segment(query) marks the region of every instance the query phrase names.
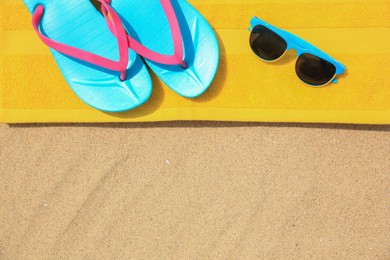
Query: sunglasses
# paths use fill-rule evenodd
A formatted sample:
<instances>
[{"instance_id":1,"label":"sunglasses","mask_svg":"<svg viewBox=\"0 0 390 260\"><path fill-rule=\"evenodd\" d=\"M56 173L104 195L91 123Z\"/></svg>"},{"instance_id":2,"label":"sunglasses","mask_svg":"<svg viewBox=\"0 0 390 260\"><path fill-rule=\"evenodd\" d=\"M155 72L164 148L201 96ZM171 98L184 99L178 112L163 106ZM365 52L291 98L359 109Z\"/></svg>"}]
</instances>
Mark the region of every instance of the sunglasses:
<instances>
[{"instance_id":1,"label":"sunglasses","mask_svg":"<svg viewBox=\"0 0 390 260\"><path fill-rule=\"evenodd\" d=\"M254 16L251 21L251 26L250 45L253 51L258 57L267 62L274 62L280 59L288 50L293 49L297 51L298 57L296 64L296 73L301 80L305 83L312 86L319 87L324 86L332 82L337 83L336 77L341 74L346 70L346 66L345 66L322 51L300 38L286 31L277 28Z\"/></svg>"}]
</instances>

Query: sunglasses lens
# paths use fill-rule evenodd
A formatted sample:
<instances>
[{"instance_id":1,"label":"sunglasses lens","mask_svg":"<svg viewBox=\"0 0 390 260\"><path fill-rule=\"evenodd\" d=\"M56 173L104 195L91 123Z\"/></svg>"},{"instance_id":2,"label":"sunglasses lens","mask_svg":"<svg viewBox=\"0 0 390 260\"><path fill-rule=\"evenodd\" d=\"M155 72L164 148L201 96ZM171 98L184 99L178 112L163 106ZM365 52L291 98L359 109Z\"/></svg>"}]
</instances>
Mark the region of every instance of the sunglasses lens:
<instances>
[{"instance_id":1,"label":"sunglasses lens","mask_svg":"<svg viewBox=\"0 0 390 260\"><path fill-rule=\"evenodd\" d=\"M300 79L306 83L315 86L319 86L324 85L330 82L334 78L336 71L336 67L331 63L323 59L313 55L305 53L299 56L296 65L296 72Z\"/></svg>"},{"instance_id":2,"label":"sunglasses lens","mask_svg":"<svg viewBox=\"0 0 390 260\"><path fill-rule=\"evenodd\" d=\"M256 25L252 30L250 38L250 44L253 51L261 58L268 61L272 61L277 59L281 57L285 52L287 48L287 44L285 40L275 33L269 29L260 25Z\"/></svg>"}]
</instances>

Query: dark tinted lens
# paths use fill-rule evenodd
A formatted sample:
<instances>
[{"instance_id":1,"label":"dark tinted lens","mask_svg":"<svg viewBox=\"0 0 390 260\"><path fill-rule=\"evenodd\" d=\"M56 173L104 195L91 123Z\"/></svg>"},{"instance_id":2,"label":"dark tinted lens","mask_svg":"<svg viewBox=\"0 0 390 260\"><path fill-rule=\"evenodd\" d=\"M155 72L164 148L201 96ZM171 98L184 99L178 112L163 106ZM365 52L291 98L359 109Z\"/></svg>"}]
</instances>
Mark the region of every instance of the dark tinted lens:
<instances>
[{"instance_id":1,"label":"dark tinted lens","mask_svg":"<svg viewBox=\"0 0 390 260\"><path fill-rule=\"evenodd\" d=\"M320 86L330 82L333 78L335 76L336 70L335 66L329 62L316 56L309 54L303 54L299 56L296 65L296 72L301 80L311 85Z\"/></svg>"},{"instance_id":2,"label":"dark tinted lens","mask_svg":"<svg viewBox=\"0 0 390 260\"><path fill-rule=\"evenodd\" d=\"M287 48L287 44L285 40L275 33L262 25L258 25L253 28L250 39L250 44L253 51L260 57L265 60L273 61L277 59L283 55Z\"/></svg>"}]
</instances>

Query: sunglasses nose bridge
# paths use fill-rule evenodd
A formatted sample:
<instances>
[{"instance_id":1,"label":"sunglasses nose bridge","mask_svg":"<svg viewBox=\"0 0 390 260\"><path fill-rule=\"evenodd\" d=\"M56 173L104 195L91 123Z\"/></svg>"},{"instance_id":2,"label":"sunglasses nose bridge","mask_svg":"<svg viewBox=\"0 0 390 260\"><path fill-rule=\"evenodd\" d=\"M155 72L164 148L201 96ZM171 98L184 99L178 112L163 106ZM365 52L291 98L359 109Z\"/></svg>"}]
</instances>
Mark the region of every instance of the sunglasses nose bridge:
<instances>
[{"instance_id":1,"label":"sunglasses nose bridge","mask_svg":"<svg viewBox=\"0 0 390 260\"><path fill-rule=\"evenodd\" d=\"M309 48L310 49L307 42L297 36L294 35L288 32L284 32L286 37L287 39L288 37L287 43L288 41L288 49L292 49L296 51L297 52L297 56L299 56L305 52L305 50Z\"/></svg>"},{"instance_id":2,"label":"sunglasses nose bridge","mask_svg":"<svg viewBox=\"0 0 390 260\"><path fill-rule=\"evenodd\" d=\"M298 57L303 54L305 53L305 48L301 47L303 46L298 45L293 42L288 42L287 51L294 51L297 57Z\"/></svg>"},{"instance_id":3,"label":"sunglasses nose bridge","mask_svg":"<svg viewBox=\"0 0 390 260\"><path fill-rule=\"evenodd\" d=\"M291 43L288 43L286 50L286 52L290 52L295 53L296 57L298 57L303 53L302 49ZM293 53L292 55L294 55Z\"/></svg>"}]
</instances>

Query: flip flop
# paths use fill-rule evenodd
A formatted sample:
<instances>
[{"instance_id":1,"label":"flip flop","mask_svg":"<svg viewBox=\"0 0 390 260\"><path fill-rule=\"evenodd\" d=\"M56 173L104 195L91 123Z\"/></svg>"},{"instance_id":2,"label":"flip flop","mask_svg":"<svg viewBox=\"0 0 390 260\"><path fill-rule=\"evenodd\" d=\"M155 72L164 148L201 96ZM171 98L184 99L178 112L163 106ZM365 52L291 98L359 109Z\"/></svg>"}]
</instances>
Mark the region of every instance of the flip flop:
<instances>
[{"instance_id":1,"label":"flip flop","mask_svg":"<svg viewBox=\"0 0 390 260\"><path fill-rule=\"evenodd\" d=\"M218 42L212 28L199 12L186 1L182 0L105 0L108 3L119 13L126 28L130 36L128 37L129 47L140 55L144 57L147 63L154 72L166 85L179 94L188 98L193 98L198 96L205 92L210 85L214 78L218 68L219 58L219 53ZM112 27L111 32L115 33Z\"/></svg>"},{"instance_id":2,"label":"flip flop","mask_svg":"<svg viewBox=\"0 0 390 260\"><path fill-rule=\"evenodd\" d=\"M148 71L141 58L133 51L128 49L128 43L125 29L117 13L107 4L102 0L98 0L110 15L110 21L105 21L89 0L70 1L66 0L24 0L25 5L33 15L33 26L40 39L50 48L55 59L68 84L79 98L89 105L100 110L110 112L119 112L132 109L146 102L151 95L152 85ZM114 36L107 26L106 22L110 24L110 28L116 31Z\"/></svg>"}]
</instances>

